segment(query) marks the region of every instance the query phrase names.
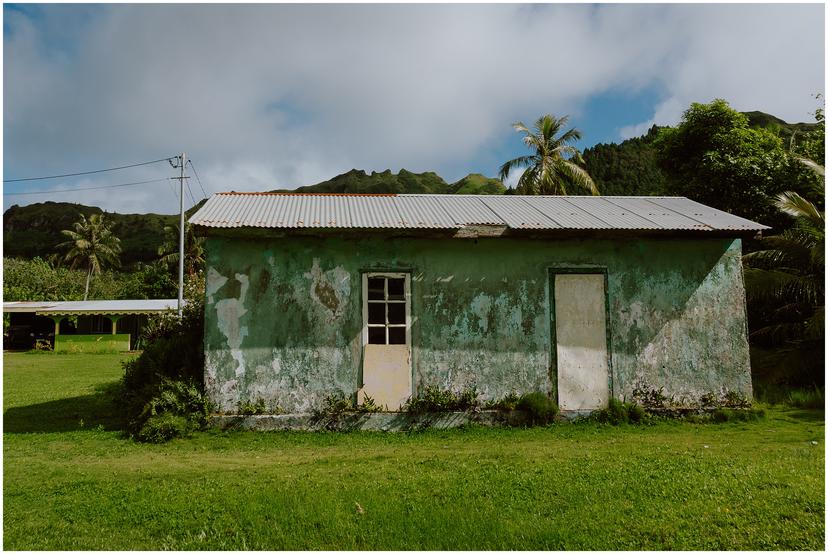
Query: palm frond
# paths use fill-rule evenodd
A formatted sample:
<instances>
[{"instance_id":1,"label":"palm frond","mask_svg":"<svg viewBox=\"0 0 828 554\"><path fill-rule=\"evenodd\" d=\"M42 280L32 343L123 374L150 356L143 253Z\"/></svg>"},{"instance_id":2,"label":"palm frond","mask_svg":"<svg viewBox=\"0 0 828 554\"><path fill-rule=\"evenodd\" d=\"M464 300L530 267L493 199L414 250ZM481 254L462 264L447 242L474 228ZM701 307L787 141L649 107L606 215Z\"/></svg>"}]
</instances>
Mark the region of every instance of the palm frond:
<instances>
[{"instance_id":1,"label":"palm frond","mask_svg":"<svg viewBox=\"0 0 828 554\"><path fill-rule=\"evenodd\" d=\"M531 166L524 171L519 180L516 187L517 192L521 194L538 194L538 170L536 166Z\"/></svg>"},{"instance_id":2,"label":"palm frond","mask_svg":"<svg viewBox=\"0 0 828 554\"><path fill-rule=\"evenodd\" d=\"M581 139L582 135L580 131L575 128L571 128L558 138L557 142L561 144L567 144Z\"/></svg>"},{"instance_id":3,"label":"palm frond","mask_svg":"<svg viewBox=\"0 0 828 554\"><path fill-rule=\"evenodd\" d=\"M513 169L525 167L531 164L535 161L533 156L523 156L504 162L499 171L499 176L502 182L507 179Z\"/></svg>"},{"instance_id":4,"label":"palm frond","mask_svg":"<svg viewBox=\"0 0 828 554\"><path fill-rule=\"evenodd\" d=\"M566 173L573 184L593 195L600 195L598 188L587 171L576 164L568 160L560 160L559 167Z\"/></svg>"},{"instance_id":5,"label":"palm frond","mask_svg":"<svg viewBox=\"0 0 828 554\"><path fill-rule=\"evenodd\" d=\"M815 173L820 176L824 178L825 176L825 170L824 166L817 163L807 158L800 156L794 156L796 160L810 169Z\"/></svg>"},{"instance_id":6,"label":"palm frond","mask_svg":"<svg viewBox=\"0 0 828 554\"><path fill-rule=\"evenodd\" d=\"M778 209L796 218L805 218L813 224L824 228L824 224L823 215L814 204L800 196L797 192L790 191L777 194L774 204Z\"/></svg>"}]
</instances>

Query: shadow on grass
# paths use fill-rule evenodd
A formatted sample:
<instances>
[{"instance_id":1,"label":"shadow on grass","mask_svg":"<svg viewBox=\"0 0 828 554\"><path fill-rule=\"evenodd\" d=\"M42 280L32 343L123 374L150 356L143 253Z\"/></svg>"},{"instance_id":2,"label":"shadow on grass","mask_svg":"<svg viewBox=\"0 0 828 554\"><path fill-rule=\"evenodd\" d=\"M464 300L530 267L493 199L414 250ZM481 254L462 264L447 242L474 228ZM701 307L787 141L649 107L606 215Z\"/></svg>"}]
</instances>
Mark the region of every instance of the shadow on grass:
<instances>
[{"instance_id":1,"label":"shadow on grass","mask_svg":"<svg viewBox=\"0 0 828 554\"><path fill-rule=\"evenodd\" d=\"M782 412L784 416L791 419L810 423L812 422L825 421L825 411L823 410L798 408L787 408Z\"/></svg>"},{"instance_id":2,"label":"shadow on grass","mask_svg":"<svg viewBox=\"0 0 828 554\"><path fill-rule=\"evenodd\" d=\"M96 429L100 427L108 431L122 430L123 426L116 408L116 399L120 384L116 382L97 386L92 394L62 399L20 407L10 408L3 414L4 433L49 433Z\"/></svg>"}]
</instances>

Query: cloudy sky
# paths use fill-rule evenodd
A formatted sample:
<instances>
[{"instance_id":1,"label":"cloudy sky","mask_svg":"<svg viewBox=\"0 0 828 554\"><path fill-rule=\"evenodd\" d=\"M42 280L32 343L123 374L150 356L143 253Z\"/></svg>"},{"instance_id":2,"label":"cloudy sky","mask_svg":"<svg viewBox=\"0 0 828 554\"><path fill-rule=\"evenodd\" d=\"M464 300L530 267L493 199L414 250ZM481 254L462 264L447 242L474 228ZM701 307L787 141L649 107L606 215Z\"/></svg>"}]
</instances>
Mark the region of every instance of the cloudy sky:
<instances>
[{"instance_id":1,"label":"cloudy sky","mask_svg":"<svg viewBox=\"0 0 828 554\"><path fill-rule=\"evenodd\" d=\"M723 97L739 110L763 110L789 121L813 121L814 93L824 91L824 7L820 5L279 5L230 6L214 5L5 5L4 10L4 180L70 173L166 158L186 150L207 191L288 189L321 181L350 169L435 171L450 182L472 172L494 176L501 162L523 151L521 142L509 125L516 120L532 121L543 113L567 114L584 135L581 147L642 134L651 124L675 124L688 104ZM177 198L168 182L94 190L27 195L13 193L98 187L174 176L167 162L77 178L4 183L4 206L51 200L95 204L113 212L177 212ZM195 199L204 196L193 181Z\"/></svg>"}]
</instances>

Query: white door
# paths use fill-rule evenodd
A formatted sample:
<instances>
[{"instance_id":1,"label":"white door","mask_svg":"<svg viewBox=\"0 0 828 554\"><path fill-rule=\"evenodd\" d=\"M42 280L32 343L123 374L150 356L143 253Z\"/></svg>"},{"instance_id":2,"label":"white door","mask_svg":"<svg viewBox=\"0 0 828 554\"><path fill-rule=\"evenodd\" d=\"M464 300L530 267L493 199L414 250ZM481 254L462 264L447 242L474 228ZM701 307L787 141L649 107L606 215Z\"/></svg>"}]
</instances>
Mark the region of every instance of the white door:
<instances>
[{"instance_id":1,"label":"white door","mask_svg":"<svg viewBox=\"0 0 828 554\"><path fill-rule=\"evenodd\" d=\"M357 398L361 403L367 394L375 403L392 411L398 410L412 394L410 320L410 275L403 273L372 273L363 275L363 382Z\"/></svg>"},{"instance_id":2,"label":"white door","mask_svg":"<svg viewBox=\"0 0 828 554\"><path fill-rule=\"evenodd\" d=\"M605 279L603 274L555 274L554 279L555 330L557 359L558 401L561 410L592 410L605 407L609 399L609 371L606 329Z\"/></svg>"}]
</instances>

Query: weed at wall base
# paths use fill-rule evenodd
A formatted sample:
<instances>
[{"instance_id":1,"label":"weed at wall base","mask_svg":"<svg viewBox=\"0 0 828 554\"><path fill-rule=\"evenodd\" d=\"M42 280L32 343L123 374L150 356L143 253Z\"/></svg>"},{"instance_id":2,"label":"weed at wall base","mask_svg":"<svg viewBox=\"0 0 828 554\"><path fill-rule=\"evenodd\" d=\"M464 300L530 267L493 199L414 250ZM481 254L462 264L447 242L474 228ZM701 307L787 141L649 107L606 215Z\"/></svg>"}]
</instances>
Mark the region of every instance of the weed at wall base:
<instances>
[{"instance_id":1,"label":"weed at wall base","mask_svg":"<svg viewBox=\"0 0 828 554\"><path fill-rule=\"evenodd\" d=\"M559 413L559 407L546 395L540 392L534 392L523 395L517 403L517 409L522 411L526 414L527 424L531 426L538 425L544 425L552 422Z\"/></svg>"}]
</instances>

